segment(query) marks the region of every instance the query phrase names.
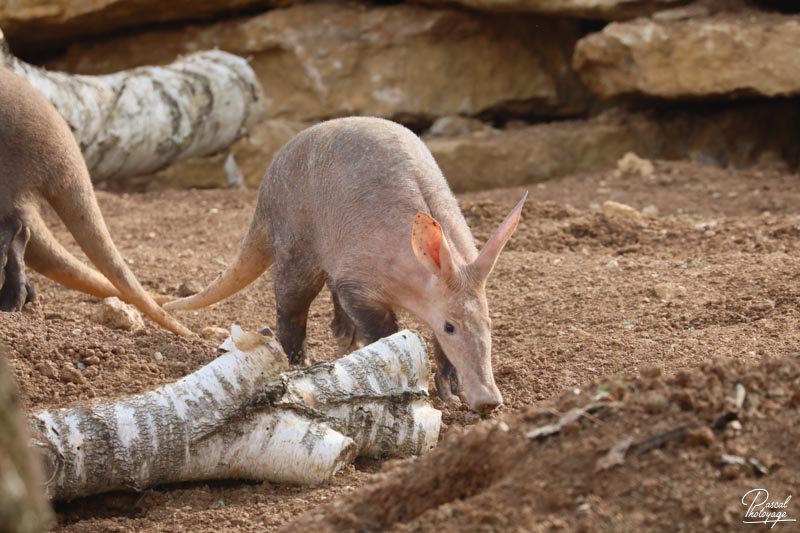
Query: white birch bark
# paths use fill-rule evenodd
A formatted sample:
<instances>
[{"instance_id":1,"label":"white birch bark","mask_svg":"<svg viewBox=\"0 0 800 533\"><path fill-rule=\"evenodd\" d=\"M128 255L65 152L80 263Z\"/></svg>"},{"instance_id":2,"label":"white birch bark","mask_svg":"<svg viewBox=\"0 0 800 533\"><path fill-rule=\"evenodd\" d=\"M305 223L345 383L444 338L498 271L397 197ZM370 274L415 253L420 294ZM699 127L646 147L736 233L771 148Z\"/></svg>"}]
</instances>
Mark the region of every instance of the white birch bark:
<instances>
[{"instance_id":1,"label":"white birch bark","mask_svg":"<svg viewBox=\"0 0 800 533\"><path fill-rule=\"evenodd\" d=\"M206 51L186 56L164 67L142 67L107 75L91 76L48 71L23 62L11 54L0 30L0 62L24 78L47 97L69 124L81 148L93 181L122 178L154 172L180 160L219 152L230 145L260 118L264 105L264 97L259 81L245 59L219 50Z\"/></svg>"},{"instance_id":2,"label":"white birch bark","mask_svg":"<svg viewBox=\"0 0 800 533\"><path fill-rule=\"evenodd\" d=\"M252 342L257 334L236 332L224 345L237 344L236 348L183 379L143 394L117 400L39 412L30 416L30 423L41 436L36 443L44 451L49 495L58 501L118 489L142 489L159 483L227 478L264 480L302 484L317 484L327 480L358 455L403 455L423 453L437 444L441 413L427 404L428 361L423 341L415 332L403 331L331 363L318 364L305 369L285 372L286 358L276 341Z\"/></svg>"}]
</instances>

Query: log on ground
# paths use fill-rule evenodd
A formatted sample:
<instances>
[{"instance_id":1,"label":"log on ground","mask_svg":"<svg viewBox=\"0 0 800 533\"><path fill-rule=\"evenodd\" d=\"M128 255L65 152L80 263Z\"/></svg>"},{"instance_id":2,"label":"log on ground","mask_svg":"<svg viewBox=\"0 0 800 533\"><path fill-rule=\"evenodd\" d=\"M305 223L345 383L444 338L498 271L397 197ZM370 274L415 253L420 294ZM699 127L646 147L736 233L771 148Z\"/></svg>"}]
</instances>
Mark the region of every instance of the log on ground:
<instances>
[{"instance_id":1,"label":"log on ground","mask_svg":"<svg viewBox=\"0 0 800 533\"><path fill-rule=\"evenodd\" d=\"M186 56L167 66L142 67L102 76L74 75L46 70L21 61L12 54L0 32L0 63L24 78L48 99L69 124L79 144L93 180L118 179L155 172L179 160L216 153L226 148L259 120L264 108L264 96L260 83L245 59L219 50L205 51Z\"/></svg>"},{"instance_id":2,"label":"log on ground","mask_svg":"<svg viewBox=\"0 0 800 533\"><path fill-rule=\"evenodd\" d=\"M112 490L129 489L139 490L158 484L185 481L233 478L316 485L327 480L358 455L419 455L436 445L442 414L428 405L428 360L423 340L416 332L402 331L336 361L291 371L277 341L235 328L231 337L224 345L233 349L186 378L145 393L113 401L104 401L32 414L29 421L42 437L35 443L44 450L49 496L60 501Z\"/></svg>"}]
</instances>

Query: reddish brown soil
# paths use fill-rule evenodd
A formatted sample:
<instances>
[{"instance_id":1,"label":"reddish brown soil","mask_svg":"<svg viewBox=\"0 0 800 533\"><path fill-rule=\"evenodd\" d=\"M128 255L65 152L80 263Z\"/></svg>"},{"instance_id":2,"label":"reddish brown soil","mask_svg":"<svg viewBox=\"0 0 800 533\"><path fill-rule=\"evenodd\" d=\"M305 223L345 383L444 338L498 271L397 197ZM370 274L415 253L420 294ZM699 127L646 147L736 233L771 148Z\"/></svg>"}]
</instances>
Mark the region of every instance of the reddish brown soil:
<instances>
[{"instance_id":1,"label":"reddish brown soil","mask_svg":"<svg viewBox=\"0 0 800 533\"><path fill-rule=\"evenodd\" d=\"M796 358L800 350L798 298L800 294L800 188L797 176L767 171L734 172L682 163L658 163L652 177L615 177L610 173L574 177L532 187L523 220L487 285L494 326L494 368L507 405L495 416L508 418L509 436L476 451L482 456L502 455L486 464L506 465L464 493L452 492L447 497L476 496L400 517L399 529L542 529L597 524L624 530L677 528L681 520L698 530L706 519L719 530L736 517L743 488L763 485L777 496L798 492L797 403L790 402L798 380L761 370L764 358ZM150 325L137 335L112 330L91 321L97 300L62 288L34 275L42 302L20 314L0 316L0 339L11 346L11 359L27 409L62 406L72 402L143 391L197 369L215 356L217 341L177 338ZM98 195L113 236L139 278L151 290L175 294L182 283L206 284L230 261L249 221L255 201L255 192L209 191L168 191L134 195ZM231 482L162 487L139 494L102 496L58 506L60 531L199 531L275 529L305 510L368 483L383 466L371 463L352 466L327 486L313 489ZM667 380L652 386L670 401L661 413L646 414L638 392L605 423L580 423L578 430L532 446L518 433L542 422L541 410L566 408L559 396L580 387L582 398L603 375L631 375L654 365L668 377L689 368L693 393L709 398L685 412L672 399L681 386ZM637 440L685 421L706 424L731 386L751 374L762 396L772 387L783 387L785 397L749 410L740 437L717 435L709 450L675 443L599 475L592 475L594 462L604 449L627 432ZM240 294L211 309L179 315L193 329L238 323L249 329L275 323L271 279L268 274ZM462 196L462 206L479 242L485 240L523 191L515 188ZM335 345L329 330L330 298L323 293L311 309L309 347L314 360L332 359ZM722 446L775 467L761 480L744 471L731 481L715 475L722 471L710 457ZM642 225L610 223L595 209L609 198L637 207L656 206L661 215L645 217ZM479 419L463 410L434 401L443 410L447 441ZM61 381L61 371L95 355L99 361L84 368L78 384ZM722 356L737 362L710 384L714 372L697 368ZM686 293L663 302L653 288L666 283L680 286ZM441 454L457 455L460 444L453 442ZM584 521L578 514L587 501L591 510ZM71 242L63 230L58 230L61 242ZM456 482L442 474L442 484ZM419 327L408 318L403 325Z\"/></svg>"},{"instance_id":2,"label":"reddish brown soil","mask_svg":"<svg viewBox=\"0 0 800 533\"><path fill-rule=\"evenodd\" d=\"M753 488L766 487L774 501L798 492L796 445L800 430L795 424L800 414L800 361L796 358L774 358L756 363L720 359L684 370L665 380L659 367L646 367L638 380L611 379L520 411L449 437L427 456L398 465L390 463L364 487L329 504L310 511L284 529L288 531L379 531L389 529L397 531L607 531L690 530L730 531L742 525L745 510L740 499ZM525 434L553 422L571 409L589 404L600 391L609 395L595 404L601 408L566 425L560 434L538 440ZM626 454L611 467L602 463L610 448L624 439L631 439ZM741 409L735 407L734 390L740 384L749 392ZM725 454L753 462L743 465L725 463ZM778 528L796 529L796 524L779 523Z\"/></svg>"}]
</instances>

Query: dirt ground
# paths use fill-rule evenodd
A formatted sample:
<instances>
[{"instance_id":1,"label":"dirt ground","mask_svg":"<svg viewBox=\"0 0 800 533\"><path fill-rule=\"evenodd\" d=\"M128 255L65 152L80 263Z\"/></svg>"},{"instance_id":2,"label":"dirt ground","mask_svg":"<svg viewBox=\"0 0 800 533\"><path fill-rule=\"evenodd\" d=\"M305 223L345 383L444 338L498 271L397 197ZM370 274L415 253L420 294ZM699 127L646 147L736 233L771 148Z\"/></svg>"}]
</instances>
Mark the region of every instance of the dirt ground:
<instances>
[{"instance_id":1,"label":"dirt ground","mask_svg":"<svg viewBox=\"0 0 800 533\"><path fill-rule=\"evenodd\" d=\"M770 170L729 171L687 163L658 163L651 176L615 176L612 172L573 177L532 186L522 221L487 285L494 328L494 369L507 404L489 421L434 400L434 405L444 410L443 445L430 456L413 461L357 462L324 487L302 488L230 481L161 487L141 493L99 496L57 506L59 531L258 531L278 529L306 510L315 510L290 530L323 520L333 529L351 528L426 531L587 529L592 530L728 530L739 525L745 509L740 500L747 490L764 486L774 500L800 495L800 463L797 458L800 377L800 183L797 176ZM149 326L137 335L108 329L92 321L98 300L62 288L35 274L41 302L20 314L0 316L0 340L11 346L11 360L28 410L144 391L193 371L215 357L217 342L200 338L182 339ZM254 191L165 191L125 195L99 194L99 200L114 239L145 287L174 295L184 282L199 288L213 279L233 256L252 214ZM190 328L274 325L271 277L267 274L243 292L213 308L179 315ZM482 244L524 191L520 188L461 195L462 208L478 241ZM323 292L311 310L309 347L313 361L333 358L330 297ZM522 435L601 394L608 405L539 443ZM635 440L625 464L595 473L596 460L627 434ZM642 222L614 222L604 218L599 206L609 198L644 211ZM743 383L748 395L735 423L713 425L727 412L736 383ZM721 464L721 453L752 459L765 468ZM639 454L650 437L677 428L672 437ZM431 497L415 504L405 497L414 486ZM69 381L64 370L82 362L81 378ZM800 503L789 502L789 517L800 518ZM361 511L387 508L380 520ZM338 497L346 498L335 507L321 505ZM64 229L56 234L75 250ZM403 326L420 327L407 316Z\"/></svg>"}]
</instances>

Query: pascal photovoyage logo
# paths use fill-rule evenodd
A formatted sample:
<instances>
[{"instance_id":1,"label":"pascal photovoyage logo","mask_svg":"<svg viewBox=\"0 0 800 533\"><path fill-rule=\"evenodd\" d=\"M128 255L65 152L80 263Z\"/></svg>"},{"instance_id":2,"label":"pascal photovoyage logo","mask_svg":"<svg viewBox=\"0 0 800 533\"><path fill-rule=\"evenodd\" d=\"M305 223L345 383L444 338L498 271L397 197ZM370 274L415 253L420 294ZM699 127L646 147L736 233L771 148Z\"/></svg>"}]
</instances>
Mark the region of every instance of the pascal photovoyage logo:
<instances>
[{"instance_id":1,"label":"pascal photovoyage logo","mask_svg":"<svg viewBox=\"0 0 800 533\"><path fill-rule=\"evenodd\" d=\"M770 528L775 528L776 524L787 522L797 522L796 518L789 518L788 514L789 504L793 495L789 495L783 500L770 500L770 495L768 490L763 488L758 488L748 491L742 498L742 504L748 508L742 521L745 524L756 524L771 525Z\"/></svg>"}]
</instances>

